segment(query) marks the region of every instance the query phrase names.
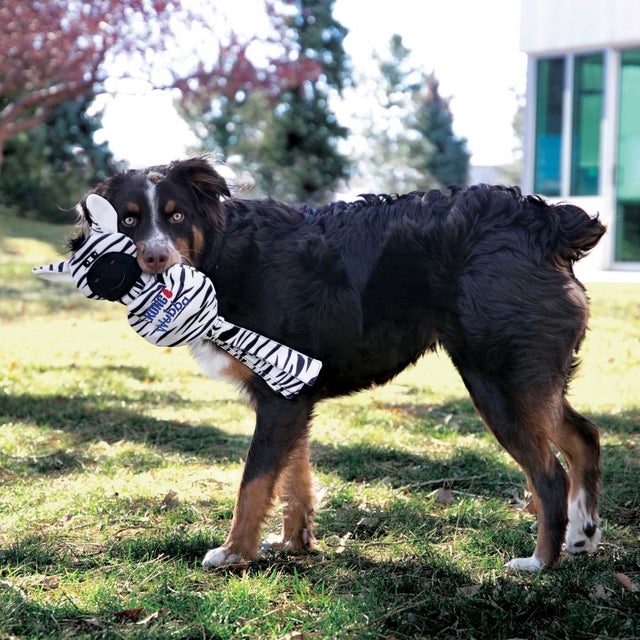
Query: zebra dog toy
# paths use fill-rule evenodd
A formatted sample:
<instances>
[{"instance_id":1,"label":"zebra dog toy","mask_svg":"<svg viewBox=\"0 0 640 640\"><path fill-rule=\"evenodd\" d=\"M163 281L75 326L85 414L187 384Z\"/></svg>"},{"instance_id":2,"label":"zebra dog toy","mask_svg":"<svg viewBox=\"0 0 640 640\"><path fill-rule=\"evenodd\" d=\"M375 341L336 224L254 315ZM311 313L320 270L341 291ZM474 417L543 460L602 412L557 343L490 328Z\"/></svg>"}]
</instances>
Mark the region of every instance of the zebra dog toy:
<instances>
[{"instance_id":1,"label":"zebra dog toy","mask_svg":"<svg viewBox=\"0 0 640 640\"><path fill-rule=\"evenodd\" d=\"M322 366L321 362L248 329L232 324L218 315L217 296L212 282L202 273L187 265L176 264L157 276L143 273L137 262L135 245L129 237L117 232L117 214L109 202L96 194L90 194L85 201L92 218L91 233L82 246L67 261L34 268L33 273L48 280L73 282L86 297L120 302L127 306L129 325L141 336L154 345L169 347L187 345L201 339L209 340L261 376L274 391L288 398L297 394L307 385L313 385Z\"/></svg>"}]
</instances>

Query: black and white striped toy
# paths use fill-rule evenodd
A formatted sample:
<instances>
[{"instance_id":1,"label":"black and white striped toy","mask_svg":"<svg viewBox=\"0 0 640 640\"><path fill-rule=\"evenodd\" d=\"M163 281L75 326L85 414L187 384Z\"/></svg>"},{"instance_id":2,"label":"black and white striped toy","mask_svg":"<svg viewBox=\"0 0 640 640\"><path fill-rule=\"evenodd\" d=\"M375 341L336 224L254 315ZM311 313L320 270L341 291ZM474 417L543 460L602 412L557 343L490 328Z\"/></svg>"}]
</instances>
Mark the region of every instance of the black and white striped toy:
<instances>
[{"instance_id":1,"label":"black and white striped toy","mask_svg":"<svg viewBox=\"0 0 640 640\"><path fill-rule=\"evenodd\" d=\"M109 202L97 194L90 194L86 201L93 222L90 235L81 247L67 261L34 268L34 274L49 280L73 282L86 297L120 302L127 306L129 324L140 335L154 345L169 347L187 345L203 339L212 342L261 376L273 390L287 398L297 395L303 388L314 384L322 366L320 361L245 328L233 324L218 315L217 296L212 282L202 273L187 265L176 264L157 276L143 273L135 258L136 250L133 241L125 235L117 232L117 214Z\"/></svg>"}]
</instances>

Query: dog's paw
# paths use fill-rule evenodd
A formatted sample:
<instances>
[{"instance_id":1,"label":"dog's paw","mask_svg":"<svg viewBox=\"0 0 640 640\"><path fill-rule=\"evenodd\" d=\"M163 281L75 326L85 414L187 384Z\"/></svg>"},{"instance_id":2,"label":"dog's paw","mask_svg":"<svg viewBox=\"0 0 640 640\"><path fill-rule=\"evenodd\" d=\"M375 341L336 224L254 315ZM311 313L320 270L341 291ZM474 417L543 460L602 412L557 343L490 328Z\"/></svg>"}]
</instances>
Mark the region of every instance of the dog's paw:
<instances>
[{"instance_id":1,"label":"dog's paw","mask_svg":"<svg viewBox=\"0 0 640 640\"><path fill-rule=\"evenodd\" d=\"M566 533L564 550L568 553L572 554L591 553L596 551L602 535L601 531L597 525L597 515L594 515L587 507L587 502L584 491L580 491L575 499L570 501L568 507L568 511L569 521Z\"/></svg>"},{"instance_id":2,"label":"dog's paw","mask_svg":"<svg viewBox=\"0 0 640 640\"><path fill-rule=\"evenodd\" d=\"M260 551L265 553L280 551L284 550L284 551L288 550L288 543L284 541L282 536L274 533L267 536L260 544Z\"/></svg>"},{"instance_id":3,"label":"dog's paw","mask_svg":"<svg viewBox=\"0 0 640 640\"><path fill-rule=\"evenodd\" d=\"M521 571L527 571L532 573L541 571L544 567L543 563L534 555L528 558L516 558L508 562L505 566L510 569Z\"/></svg>"},{"instance_id":4,"label":"dog's paw","mask_svg":"<svg viewBox=\"0 0 640 640\"><path fill-rule=\"evenodd\" d=\"M566 539L564 550L568 553L574 555L585 553L593 553L597 550L602 534L601 530L594 524L583 528L572 527L571 522L567 530Z\"/></svg>"},{"instance_id":5,"label":"dog's paw","mask_svg":"<svg viewBox=\"0 0 640 640\"><path fill-rule=\"evenodd\" d=\"M282 535L275 534L271 534L261 542L260 549L261 552L275 552L280 551L293 554L304 554L315 550L315 539L309 529L304 529L292 539L285 540Z\"/></svg>"},{"instance_id":6,"label":"dog's paw","mask_svg":"<svg viewBox=\"0 0 640 640\"><path fill-rule=\"evenodd\" d=\"M223 546L208 551L205 556L202 562L203 567L209 567L207 568L238 564L242 562L242 558L239 554L231 552L229 548Z\"/></svg>"}]
</instances>

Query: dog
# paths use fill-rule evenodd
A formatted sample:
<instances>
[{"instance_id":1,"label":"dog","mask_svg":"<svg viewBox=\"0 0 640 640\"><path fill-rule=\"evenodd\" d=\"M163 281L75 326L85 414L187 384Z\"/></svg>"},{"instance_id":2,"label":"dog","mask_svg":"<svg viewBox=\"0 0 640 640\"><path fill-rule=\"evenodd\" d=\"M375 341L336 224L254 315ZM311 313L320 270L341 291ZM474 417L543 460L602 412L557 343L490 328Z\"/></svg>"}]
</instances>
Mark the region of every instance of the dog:
<instances>
[{"instance_id":1,"label":"dog","mask_svg":"<svg viewBox=\"0 0 640 640\"><path fill-rule=\"evenodd\" d=\"M178 263L193 265L214 281L221 316L323 361L317 383L290 400L279 396L245 366L203 339L191 348L206 373L239 386L256 412L256 426L246 459L230 530L222 546L208 551L202 563L210 568L253 560L259 552L262 526L277 495L283 507L282 546L294 553L313 549L315 503L309 454L309 430L314 407L320 400L353 393L388 381L427 352L440 347L449 354L487 427L525 472L539 515L537 542L532 556L509 561L510 568L535 571L558 564L563 547L569 553L594 552L598 546L599 438L597 427L571 407L565 396L588 321L588 298L571 265L597 244L606 227L571 204L549 204L538 196L524 196L517 188L485 185L394 195L365 195L350 203L337 202L320 207L232 197L227 184L206 159L198 157L140 170L129 170L106 179L94 189L117 209L119 230L134 240L141 269L155 275ZM83 200L79 205L85 228L73 242L79 247L88 229L89 214ZM552 446L564 456L566 472Z\"/></svg>"}]
</instances>

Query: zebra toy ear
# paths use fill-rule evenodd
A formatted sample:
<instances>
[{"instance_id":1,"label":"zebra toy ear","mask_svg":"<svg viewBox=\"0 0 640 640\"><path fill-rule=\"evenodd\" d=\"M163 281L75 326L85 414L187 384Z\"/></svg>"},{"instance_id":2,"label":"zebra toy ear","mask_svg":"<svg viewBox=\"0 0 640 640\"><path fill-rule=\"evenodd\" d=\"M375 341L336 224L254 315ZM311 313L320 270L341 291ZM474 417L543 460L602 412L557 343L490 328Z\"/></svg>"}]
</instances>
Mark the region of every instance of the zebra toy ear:
<instances>
[{"instance_id":1,"label":"zebra toy ear","mask_svg":"<svg viewBox=\"0 0 640 640\"><path fill-rule=\"evenodd\" d=\"M93 233L117 233L117 213L110 203L104 198L94 193L87 195L84 203L90 215L91 223L91 229Z\"/></svg>"},{"instance_id":2,"label":"zebra toy ear","mask_svg":"<svg viewBox=\"0 0 640 640\"><path fill-rule=\"evenodd\" d=\"M110 203L102 197L96 194L89 194L86 198L84 204L88 211L91 219L91 235L96 234L100 234L117 233L117 213ZM69 260L44 266L37 267L32 270L33 274L51 281L75 283L71 275Z\"/></svg>"}]
</instances>

